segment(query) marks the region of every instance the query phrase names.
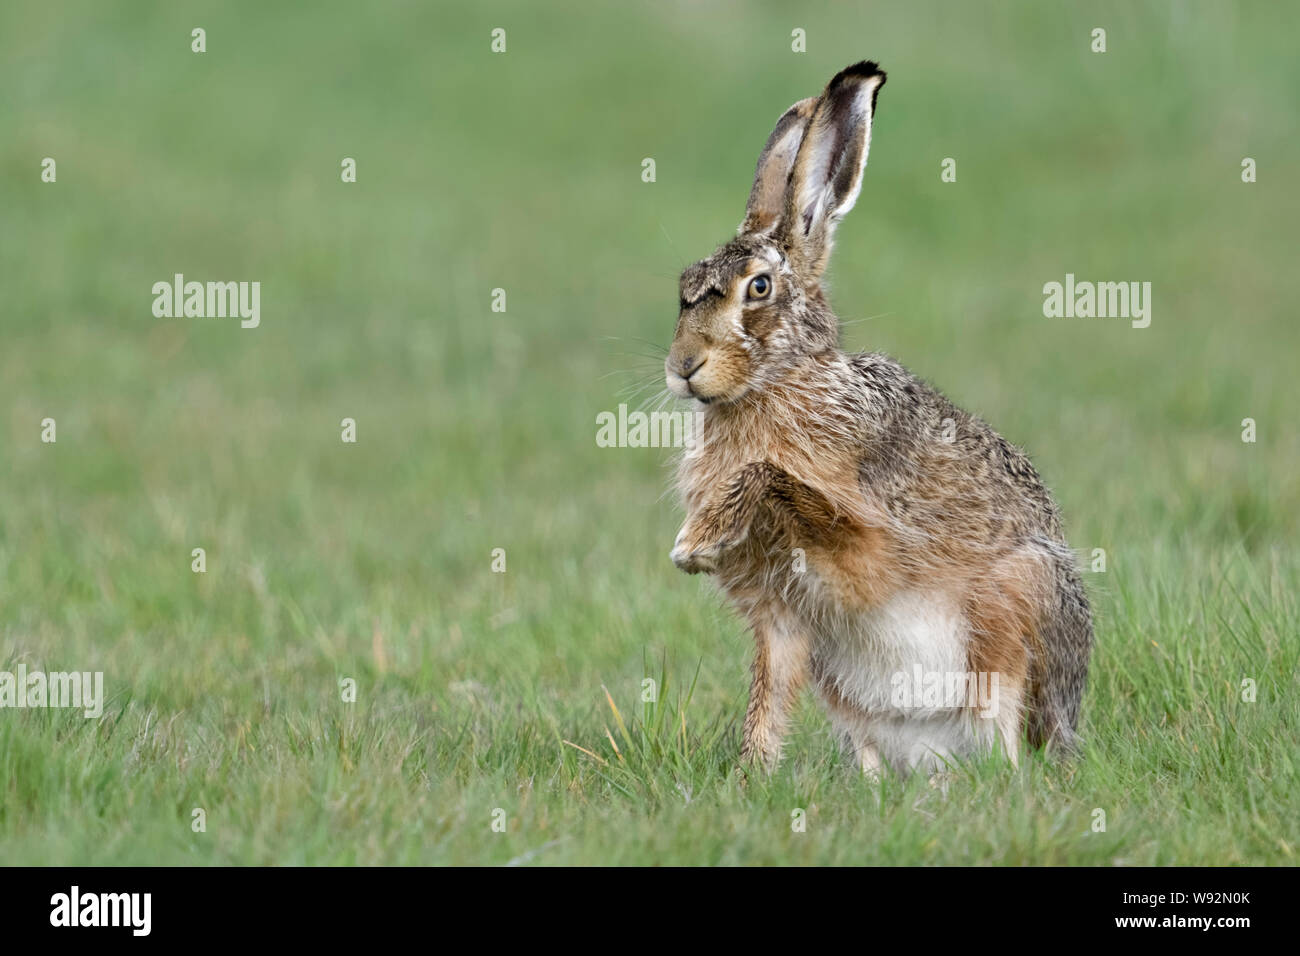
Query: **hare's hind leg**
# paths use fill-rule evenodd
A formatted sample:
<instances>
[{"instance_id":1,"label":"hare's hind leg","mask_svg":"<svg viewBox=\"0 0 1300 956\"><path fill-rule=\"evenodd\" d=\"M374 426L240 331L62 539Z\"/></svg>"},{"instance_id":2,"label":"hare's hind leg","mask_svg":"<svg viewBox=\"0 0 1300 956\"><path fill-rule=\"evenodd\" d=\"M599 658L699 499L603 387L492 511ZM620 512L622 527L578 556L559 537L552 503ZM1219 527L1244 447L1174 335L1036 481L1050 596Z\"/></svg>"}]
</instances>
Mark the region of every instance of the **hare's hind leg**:
<instances>
[{"instance_id":1,"label":"hare's hind leg","mask_svg":"<svg viewBox=\"0 0 1300 956\"><path fill-rule=\"evenodd\" d=\"M1037 548L1025 547L1008 553L999 558L968 592L965 611L971 630L968 658L974 698L969 702L977 736L992 745L993 734L986 730L991 719L1003 750L1014 766L1017 762L1025 730L1025 705L1031 665L1041 654L1040 624L1042 600L1048 592L1048 562Z\"/></svg>"},{"instance_id":2,"label":"hare's hind leg","mask_svg":"<svg viewBox=\"0 0 1300 956\"><path fill-rule=\"evenodd\" d=\"M1024 681L1000 681L992 695L991 713L989 707L978 707L975 720L993 719L1003 752L1014 766L1018 766L1021 741L1023 736Z\"/></svg>"},{"instance_id":3,"label":"hare's hind leg","mask_svg":"<svg viewBox=\"0 0 1300 956\"><path fill-rule=\"evenodd\" d=\"M742 762L760 764L767 770L774 770L779 761L790 712L808 673L809 645L805 631L788 611L775 606L765 605L757 608L750 614L756 646L750 695L743 729Z\"/></svg>"},{"instance_id":4,"label":"hare's hind leg","mask_svg":"<svg viewBox=\"0 0 1300 956\"><path fill-rule=\"evenodd\" d=\"M1088 600L1067 546L1037 537L999 558L968 596L967 613L972 625L971 670L999 675L1001 703L997 722L1009 753L1014 755L1025 730L1032 746L1049 746L1068 753L1077 749L1076 729L1092 641L1092 626Z\"/></svg>"}]
</instances>

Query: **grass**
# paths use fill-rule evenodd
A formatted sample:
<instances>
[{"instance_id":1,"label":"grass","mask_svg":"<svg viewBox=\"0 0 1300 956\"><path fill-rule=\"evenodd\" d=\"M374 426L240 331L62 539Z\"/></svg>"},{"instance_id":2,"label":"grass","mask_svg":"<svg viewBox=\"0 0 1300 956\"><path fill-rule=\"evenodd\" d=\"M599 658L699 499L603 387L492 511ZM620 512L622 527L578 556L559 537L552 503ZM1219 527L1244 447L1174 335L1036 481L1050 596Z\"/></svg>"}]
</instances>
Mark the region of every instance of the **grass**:
<instances>
[{"instance_id":1,"label":"grass","mask_svg":"<svg viewBox=\"0 0 1300 956\"><path fill-rule=\"evenodd\" d=\"M56 710L0 710L0 861L55 864L780 863L1287 864L1299 848L1300 446L1294 426L1295 250L1295 13L1262 3L1190 9L1162 4L815 7L793 16L771 5L327 5L306 12L250 3L202 6L14 3L0 9L0 289L0 669L103 670L109 702L99 722ZM801 706L780 772L742 786L735 774L749 638L707 583L678 574L666 558L678 525L665 450L597 448L596 413L655 401L681 267L729 235L740 218L755 155L779 112L864 55L888 68L863 197L840 231L831 280L848 347L889 351L1028 450L1062 502L1075 548L1106 551L1106 571L1086 575L1099 626L1079 764L967 765L942 793L918 778L868 786L844 765L813 702ZM1064 276L1153 282L1153 324L1043 318L1041 287ZM262 282L262 322L153 318L151 285L173 275ZM1108 52L1089 53L1089 31L1108 27ZM507 54L489 53L489 31L507 28ZM807 29L809 53L788 52L793 27ZM358 183L339 182L342 157L358 159ZM206 27L208 53L190 53L192 27ZM942 158L958 159L958 182L940 183ZM1258 161L1259 182L1240 182L1242 157ZM57 444L40 442L42 418L57 419ZM342 418L357 420L358 443L340 442ZM44 156L57 159L57 183L39 181ZM207 573L190 572L192 548L207 549ZM507 312L490 311L492 289L507 290ZM640 181L645 156L656 158L657 182ZM1258 441L1241 442L1243 418L1256 420ZM342 679L357 681L356 703L341 701Z\"/></svg>"}]
</instances>

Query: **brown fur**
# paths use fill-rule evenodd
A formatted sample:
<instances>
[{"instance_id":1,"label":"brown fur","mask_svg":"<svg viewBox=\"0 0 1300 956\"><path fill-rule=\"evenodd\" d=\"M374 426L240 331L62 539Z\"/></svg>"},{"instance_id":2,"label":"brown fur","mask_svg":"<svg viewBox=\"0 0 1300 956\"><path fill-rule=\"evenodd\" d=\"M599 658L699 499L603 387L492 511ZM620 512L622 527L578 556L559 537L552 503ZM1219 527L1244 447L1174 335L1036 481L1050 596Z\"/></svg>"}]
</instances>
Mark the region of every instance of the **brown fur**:
<instances>
[{"instance_id":1,"label":"brown fur","mask_svg":"<svg viewBox=\"0 0 1300 956\"><path fill-rule=\"evenodd\" d=\"M742 760L771 765L778 761L789 712L799 690L806 680L808 656L802 637L789 631L780 611L771 605L761 605L752 616L756 641L756 652L752 668L751 692L744 725Z\"/></svg>"},{"instance_id":2,"label":"brown fur","mask_svg":"<svg viewBox=\"0 0 1300 956\"><path fill-rule=\"evenodd\" d=\"M849 727L859 715L820 661L818 648L857 614L872 613L900 594L921 591L958 606L969 632L969 669L1001 674L1014 708L998 724L1013 760L1020 735L1022 696L1031 742L1072 746L1091 641L1091 619L1054 502L1024 454L884 355L840 352L838 323L820 285L838 219L855 203L865 167L876 98L885 76L873 63L860 63L838 74L819 98L801 101L782 115L759 160L741 234L681 275L681 311L666 367L670 391L704 403L703 433L682 458L678 481L688 516L672 553L682 570L711 573L754 629L757 646L743 754L771 765L778 755L786 716L798 687L810 674L829 710ZM870 739L850 743L863 767L879 762ZM810 574L792 568L795 549L802 549Z\"/></svg>"}]
</instances>

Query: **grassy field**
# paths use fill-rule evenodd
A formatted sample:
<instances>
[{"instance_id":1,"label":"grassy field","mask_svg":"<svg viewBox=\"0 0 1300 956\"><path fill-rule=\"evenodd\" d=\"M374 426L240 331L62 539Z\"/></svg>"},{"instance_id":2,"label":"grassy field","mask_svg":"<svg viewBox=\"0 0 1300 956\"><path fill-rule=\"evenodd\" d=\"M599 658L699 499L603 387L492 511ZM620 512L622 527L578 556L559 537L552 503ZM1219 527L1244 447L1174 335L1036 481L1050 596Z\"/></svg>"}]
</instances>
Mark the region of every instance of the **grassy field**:
<instances>
[{"instance_id":1,"label":"grassy field","mask_svg":"<svg viewBox=\"0 0 1300 956\"><path fill-rule=\"evenodd\" d=\"M17 3L0 8L0 669L103 671L108 702L98 722L65 710L0 710L0 862L11 864L752 864L1287 864L1300 852L1300 454L1295 405L1298 199L1296 10L1275 4L815 4L796 14L768 4L321 4ZM941 793L921 778L867 784L844 764L813 701L803 702L779 773L741 788L735 774L750 640L707 581L678 574L666 557L679 523L667 450L596 447L598 412L657 403L681 268L735 231L759 149L781 111L863 56L887 68L863 195L841 229L830 281L847 348L886 350L1027 449L1063 504L1072 543L1085 559L1104 548L1107 570L1086 575L1099 628L1078 764L970 765ZM1152 322L1044 318L1042 286L1065 277L1152 282ZM173 277L261 282L261 322L153 317L151 286ZM1107 28L1107 52L1090 52L1092 28ZM341 183L342 158L357 159L357 183ZM341 419L356 419L357 443L340 441ZM1241 182L1242 158L1258 162L1258 182ZM57 160L57 182L41 182L42 158ZM57 443L41 442L42 419L57 420ZM206 53L191 53L192 28L206 29ZM792 29L806 30L807 53L791 53ZM504 55L489 50L495 27L508 31ZM940 182L945 157L957 159L957 182ZM642 703L644 679L658 682L658 704Z\"/></svg>"}]
</instances>

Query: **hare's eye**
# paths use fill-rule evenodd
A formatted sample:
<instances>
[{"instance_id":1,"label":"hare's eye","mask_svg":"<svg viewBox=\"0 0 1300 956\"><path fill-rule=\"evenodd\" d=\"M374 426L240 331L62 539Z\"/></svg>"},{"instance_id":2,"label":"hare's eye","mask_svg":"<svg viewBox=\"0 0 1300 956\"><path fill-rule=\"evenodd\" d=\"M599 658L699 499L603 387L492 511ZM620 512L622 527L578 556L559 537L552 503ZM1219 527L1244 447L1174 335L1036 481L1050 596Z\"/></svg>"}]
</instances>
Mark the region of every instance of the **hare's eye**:
<instances>
[{"instance_id":1,"label":"hare's eye","mask_svg":"<svg viewBox=\"0 0 1300 956\"><path fill-rule=\"evenodd\" d=\"M770 294L772 286L770 278L766 275L759 275L751 280L747 290L747 294L750 299L764 299Z\"/></svg>"}]
</instances>

